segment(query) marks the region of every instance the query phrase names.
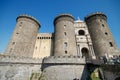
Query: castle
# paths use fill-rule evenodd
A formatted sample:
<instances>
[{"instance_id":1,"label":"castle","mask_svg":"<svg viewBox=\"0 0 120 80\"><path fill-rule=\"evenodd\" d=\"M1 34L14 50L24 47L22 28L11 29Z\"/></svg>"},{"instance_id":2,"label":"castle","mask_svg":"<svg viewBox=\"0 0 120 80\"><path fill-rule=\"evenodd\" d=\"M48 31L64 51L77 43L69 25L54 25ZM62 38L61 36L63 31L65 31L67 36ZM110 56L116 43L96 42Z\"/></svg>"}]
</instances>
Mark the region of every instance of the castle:
<instances>
[{"instance_id":1,"label":"castle","mask_svg":"<svg viewBox=\"0 0 120 80\"><path fill-rule=\"evenodd\" d=\"M120 68L119 64L115 63L119 60L119 54L120 54L119 50L118 50L107 23L107 17L104 13L98 12L96 12L85 17L85 21L79 20L81 19L76 20L75 21L73 16L69 14L61 14L54 18L54 33L38 33L39 28L41 27L40 23L34 18L30 16L26 15L22 15L18 16L16 20L17 22L16 27L13 33L5 53L4 55L0 55L0 80L91 80L95 79L104 80L119 80L120 78ZM118 60L115 62L113 61L110 63L111 60Z\"/></svg>"}]
</instances>

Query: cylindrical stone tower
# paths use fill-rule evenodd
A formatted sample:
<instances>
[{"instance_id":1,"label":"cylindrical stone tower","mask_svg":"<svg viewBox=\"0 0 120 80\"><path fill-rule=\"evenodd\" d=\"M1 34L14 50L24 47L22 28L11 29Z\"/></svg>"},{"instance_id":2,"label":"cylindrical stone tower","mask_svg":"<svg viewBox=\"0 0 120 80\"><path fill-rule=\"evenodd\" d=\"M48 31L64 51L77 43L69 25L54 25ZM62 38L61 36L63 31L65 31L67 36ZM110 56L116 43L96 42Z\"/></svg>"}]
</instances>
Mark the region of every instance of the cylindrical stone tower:
<instances>
[{"instance_id":1,"label":"cylindrical stone tower","mask_svg":"<svg viewBox=\"0 0 120 80\"><path fill-rule=\"evenodd\" d=\"M17 22L16 27L14 31L11 39L6 50L6 54L10 55L19 56L31 57L33 56L33 52L34 48L37 35L38 31L38 30L40 26L39 22L34 18L30 16L26 15L21 15L19 16L18 16L16 20Z\"/></svg>"},{"instance_id":2,"label":"cylindrical stone tower","mask_svg":"<svg viewBox=\"0 0 120 80\"><path fill-rule=\"evenodd\" d=\"M55 36L54 51L54 55L57 56L74 55L77 55L76 48L75 33L74 26L73 28L74 20L74 19L72 15L68 14L62 14L58 16L57 16L54 21L55 31Z\"/></svg>"},{"instance_id":3,"label":"cylindrical stone tower","mask_svg":"<svg viewBox=\"0 0 120 80\"><path fill-rule=\"evenodd\" d=\"M112 33L111 33L109 28L107 24L107 19L106 15L100 12L95 12L97 13L94 13L86 17L85 18L86 23L88 26L89 31L92 39L94 50L97 57L101 56L105 56L106 54L108 55L112 55L118 52L118 50L114 40L112 36Z\"/></svg>"}]
</instances>

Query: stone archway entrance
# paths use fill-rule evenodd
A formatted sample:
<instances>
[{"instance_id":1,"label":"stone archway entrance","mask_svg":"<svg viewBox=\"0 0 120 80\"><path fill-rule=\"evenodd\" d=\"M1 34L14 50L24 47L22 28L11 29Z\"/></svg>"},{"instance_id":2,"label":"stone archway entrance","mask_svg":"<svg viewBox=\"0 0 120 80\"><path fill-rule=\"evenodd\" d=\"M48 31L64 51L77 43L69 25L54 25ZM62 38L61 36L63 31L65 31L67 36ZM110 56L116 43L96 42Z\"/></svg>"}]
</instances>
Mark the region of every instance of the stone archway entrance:
<instances>
[{"instance_id":1,"label":"stone archway entrance","mask_svg":"<svg viewBox=\"0 0 120 80\"><path fill-rule=\"evenodd\" d=\"M81 49L82 55L82 57L88 58L89 56L89 50L88 49L84 47L84 48Z\"/></svg>"},{"instance_id":2,"label":"stone archway entrance","mask_svg":"<svg viewBox=\"0 0 120 80\"><path fill-rule=\"evenodd\" d=\"M78 33L80 35L85 35L85 31L83 30L79 30Z\"/></svg>"}]
</instances>

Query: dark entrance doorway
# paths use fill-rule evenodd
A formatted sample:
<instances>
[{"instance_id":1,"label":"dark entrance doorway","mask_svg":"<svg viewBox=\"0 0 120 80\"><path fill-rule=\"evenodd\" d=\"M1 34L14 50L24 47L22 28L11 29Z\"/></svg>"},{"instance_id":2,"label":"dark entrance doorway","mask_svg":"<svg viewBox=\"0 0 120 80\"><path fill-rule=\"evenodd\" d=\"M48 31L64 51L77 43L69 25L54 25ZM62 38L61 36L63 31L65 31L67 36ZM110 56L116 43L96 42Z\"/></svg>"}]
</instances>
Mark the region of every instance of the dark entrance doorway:
<instances>
[{"instance_id":1,"label":"dark entrance doorway","mask_svg":"<svg viewBox=\"0 0 120 80\"><path fill-rule=\"evenodd\" d=\"M88 58L89 56L89 50L88 49L84 47L84 48L81 49L82 55L82 57Z\"/></svg>"}]
</instances>

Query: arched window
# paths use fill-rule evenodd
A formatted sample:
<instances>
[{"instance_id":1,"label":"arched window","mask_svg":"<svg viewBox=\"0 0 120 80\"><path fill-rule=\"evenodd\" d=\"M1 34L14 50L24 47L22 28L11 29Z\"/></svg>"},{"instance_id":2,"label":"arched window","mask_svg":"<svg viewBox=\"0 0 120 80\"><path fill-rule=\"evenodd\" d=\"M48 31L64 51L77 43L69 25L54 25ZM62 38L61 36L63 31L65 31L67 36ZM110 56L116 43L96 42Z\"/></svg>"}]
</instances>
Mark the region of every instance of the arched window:
<instances>
[{"instance_id":1,"label":"arched window","mask_svg":"<svg viewBox=\"0 0 120 80\"><path fill-rule=\"evenodd\" d=\"M79 30L78 33L80 35L85 35L85 31L83 30Z\"/></svg>"},{"instance_id":2,"label":"arched window","mask_svg":"<svg viewBox=\"0 0 120 80\"><path fill-rule=\"evenodd\" d=\"M88 49L84 47L84 48L81 49L82 55L82 57L88 58L89 56L89 50Z\"/></svg>"}]
</instances>

